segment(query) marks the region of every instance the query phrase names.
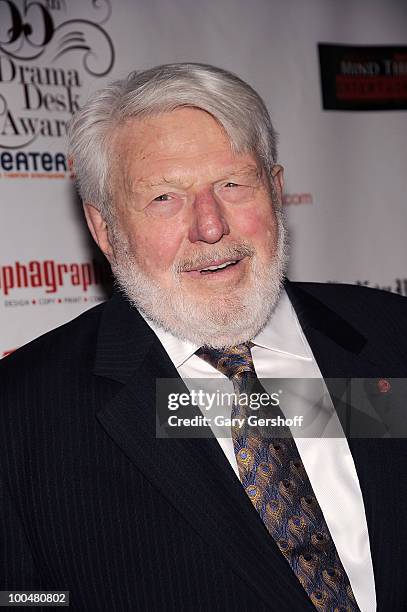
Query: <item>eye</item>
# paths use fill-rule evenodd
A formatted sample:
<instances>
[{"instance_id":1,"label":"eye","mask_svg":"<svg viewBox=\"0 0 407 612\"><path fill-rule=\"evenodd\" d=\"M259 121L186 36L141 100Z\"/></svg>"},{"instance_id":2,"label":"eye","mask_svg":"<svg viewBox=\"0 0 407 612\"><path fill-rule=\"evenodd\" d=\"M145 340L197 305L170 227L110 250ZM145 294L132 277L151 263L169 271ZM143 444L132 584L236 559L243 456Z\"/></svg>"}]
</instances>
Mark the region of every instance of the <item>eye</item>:
<instances>
[{"instance_id":1,"label":"eye","mask_svg":"<svg viewBox=\"0 0 407 612\"><path fill-rule=\"evenodd\" d=\"M161 202L165 201L169 201L171 197L169 194L164 194L157 196L153 201Z\"/></svg>"},{"instance_id":2,"label":"eye","mask_svg":"<svg viewBox=\"0 0 407 612\"><path fill-rule=\"evenodd\" d=\"M253 196L253 188L247 184L237 183L231 180L220 184L218 186L215 190L219 197L226 202L235 203L241 203L250 200Z\"/></svg>"},{"instance_id":3,"label":"eye","mask_svg":"<svg viewBox=\"0 0 407 612\"><path fill-rule=\"evenodd\" d=\"M149 215L159 217L170 217L178 213L182 209L186 199L184 195L176 192L172 192L168 193L163 193L153 198L153 194L151 194L147 201L145 208L146 214Z\"/></svg>"}]
</instances>

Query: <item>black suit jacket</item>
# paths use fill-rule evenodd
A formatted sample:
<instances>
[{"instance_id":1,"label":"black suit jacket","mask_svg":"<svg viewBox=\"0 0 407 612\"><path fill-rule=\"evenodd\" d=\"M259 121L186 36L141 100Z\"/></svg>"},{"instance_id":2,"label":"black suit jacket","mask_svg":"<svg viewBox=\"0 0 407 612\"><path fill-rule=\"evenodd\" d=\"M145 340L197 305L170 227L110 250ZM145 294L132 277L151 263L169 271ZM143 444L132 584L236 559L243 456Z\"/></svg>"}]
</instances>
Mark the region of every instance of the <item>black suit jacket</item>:
<instances>
[{"instance_id":1,"label":"black suit jacket","mask_svg":"<svg viewBox=\"0 0 407 612\"><path fill-rule=\"evenodd\" d=\"M179 610L247 610L285 612L314 610L304 591L268 533L215 439L155 439L155 378L177 376L177 372L153 332L119 294L110 300L33 342L1 362L0 433L1 505L0 530L0 590L25 589L70 590L72 610L174 611ZM287 291L324 377L404 377L407 373L406 345L407 317L406 301L398 296L352 286L287 283ZM362 491L370 536L379 610L396 612L407 608L407 522L406 440L400 439L354 439L349 441Z\"/></svg>"}]
</instances>

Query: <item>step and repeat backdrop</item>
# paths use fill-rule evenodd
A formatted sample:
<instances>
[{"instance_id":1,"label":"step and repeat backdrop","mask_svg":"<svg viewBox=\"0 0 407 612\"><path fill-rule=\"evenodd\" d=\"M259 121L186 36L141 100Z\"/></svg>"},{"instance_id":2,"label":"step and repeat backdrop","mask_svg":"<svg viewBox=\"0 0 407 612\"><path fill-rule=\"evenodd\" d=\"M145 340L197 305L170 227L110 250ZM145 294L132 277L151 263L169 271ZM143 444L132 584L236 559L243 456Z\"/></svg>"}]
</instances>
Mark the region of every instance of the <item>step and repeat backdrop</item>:
<instances>
[{"instance_id":1,"label":"step and repeat backdrop","mask_svg":"<svg viewBox=\"0 0 407 612\"><path fill-rule=\"evenodd\" d=\"M235 72L257 89L265 100L280 136L280 160L286 171L285 205L290 232L291 252L290 275L291 279L358 283L407 295L406 180L407 104L407 4L400 0L309 0L203 0L198 3L187 0L0 0L0 358L41 334L69 320L106 298L107 269L88 237L66 157L66 126L73 112L83 104L90 92L134 70L174 61L194 61L214 64Z\"/></svg>"}]
</instances>

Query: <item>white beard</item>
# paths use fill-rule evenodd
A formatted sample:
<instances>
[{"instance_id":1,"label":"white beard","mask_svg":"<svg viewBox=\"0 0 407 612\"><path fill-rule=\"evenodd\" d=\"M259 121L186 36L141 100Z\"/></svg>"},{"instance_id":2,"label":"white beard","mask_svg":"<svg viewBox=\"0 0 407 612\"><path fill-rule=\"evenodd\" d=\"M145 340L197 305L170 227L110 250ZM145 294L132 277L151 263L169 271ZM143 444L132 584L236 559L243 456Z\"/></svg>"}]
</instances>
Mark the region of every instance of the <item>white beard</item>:
<instances>
[{"instance_id":1,"label":"white beard","mask_svg":"<svg viewBox=\"0 0 407 612\"><path fill-rule=\"evenodd\" d=\"M278 210L276 214L278 227L277 244L273 255L274 245L270 245L270 261L267 265L260 261L253 247L246 243L211 251L211 258L217 259L248 255L251 279L247 286L220 296L216 294L206 300L196 299L182 287L180 270L186 266L186 262L176 265L173 270L173 285L171 289L160 287L155 281L148 277L140 265L135 254L131 253L126 238L116 228L112 233L116 260L112 264L112 270L118 285L132 304L142 312L147 319L180 339L188 341L198 346L205 346L220 348L235 346L253 339L265 326L270 318L280 295L287 259L286 232L282 213Z\"/></svg>"}]
</instances>

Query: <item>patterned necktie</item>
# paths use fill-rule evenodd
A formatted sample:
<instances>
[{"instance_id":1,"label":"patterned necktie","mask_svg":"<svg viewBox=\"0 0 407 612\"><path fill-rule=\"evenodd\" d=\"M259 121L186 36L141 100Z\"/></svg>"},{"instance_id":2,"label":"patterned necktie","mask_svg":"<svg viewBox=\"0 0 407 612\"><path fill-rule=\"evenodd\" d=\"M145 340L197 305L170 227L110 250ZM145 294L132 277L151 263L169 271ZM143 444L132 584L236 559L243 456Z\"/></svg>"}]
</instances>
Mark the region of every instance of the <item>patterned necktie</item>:
<instances>
[{"instance_id":1,"label":"patterned necktie","mask_svg":"<svg viewBox=\"0 0 407 612\"><path fill-rule=\"evenodd\" d=\"M252 430L232 426L232 438L241 482L246 492L262 519L269 532L318 611L325 612L359 612L345 569L341 562L309 479L301 460L297 447L289 429L284 429L284 438L268 438L257 434ZM232 409L232 416L245 416L239 402L239 396L248 395L256 387L264 392L256 375L251 354L251 342L224 350L201 348L195 353L229 378L233 384L237 400Z\"/></svg>"}]
</instances>

